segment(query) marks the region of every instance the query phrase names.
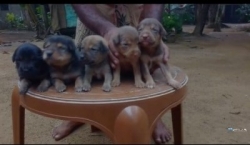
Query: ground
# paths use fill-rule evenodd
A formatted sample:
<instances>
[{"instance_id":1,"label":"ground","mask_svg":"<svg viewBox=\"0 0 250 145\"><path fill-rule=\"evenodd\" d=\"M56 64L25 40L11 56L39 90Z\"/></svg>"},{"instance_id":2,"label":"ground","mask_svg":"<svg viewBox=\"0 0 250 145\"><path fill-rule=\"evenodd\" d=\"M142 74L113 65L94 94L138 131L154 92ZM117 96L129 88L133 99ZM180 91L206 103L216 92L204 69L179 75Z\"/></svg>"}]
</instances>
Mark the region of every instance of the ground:
<instances>
[{"instance_id":1,"label":"ground","mask_svg":"<svg viewBox=\"0 0 250 145\"><path fill-rule=\"evenodd\" d=\"M213 32L209 28L204 31L207 36L199 38L188 36L183 37L173 44L168 44L171 54L170 63L181 68L187 73L189 78L188 87L188 94L183 106L183 119L184 143L188 144L203 143L209 144L222 143L227 144L242 143L250 143L249 137L250 135L250 115L249 111L250 101L250 37L249 33L237 31L234 27L229 29L223 29L222 32ZM62 140L57 142L52 139L51 135L53 127L57 126L61 121L37 115L26 110L25 143L58 144L81 144L85 143L92 144L110 143L110 140L101 134L91 133L88 125L81 128L68 137ZM11 57L14 50L21 42L15 42L10 46L0 46L0 76L2 85L0 88L1 95L0 108L0 122L1 126L0 135L0 144L12 144L11 98L11 93L13 88L17 81L17 75L12 62ZM35 34L30 32L16 33L7 34L2 32L0 35L0 42L24 40L31 40ZM171 116L168 111L163 117L164 122L171 128ZM228 131L229 126L235 129L247 129L247 131L238 131L233 132ZM190 32L193 30L193 26L185 26L183 31ZM42 42L33 41L32 43L42 46ZM169 143L173 143L172 139Z\"/></svg>"}]
</instances>

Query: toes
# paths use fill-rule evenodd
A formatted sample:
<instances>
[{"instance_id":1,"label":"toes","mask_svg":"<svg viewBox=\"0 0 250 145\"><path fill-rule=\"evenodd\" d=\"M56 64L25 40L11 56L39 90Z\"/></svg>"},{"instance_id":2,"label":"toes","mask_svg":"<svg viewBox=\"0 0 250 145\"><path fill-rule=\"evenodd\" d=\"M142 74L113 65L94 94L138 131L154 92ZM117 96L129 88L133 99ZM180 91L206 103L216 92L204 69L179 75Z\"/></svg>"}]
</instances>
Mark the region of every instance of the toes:
<instances>
[{"instance_id":1,"label":"toes","mask_svg":"<svg viewBox=\"0 0 250 145\"><path fill-rule=\"evenodd\" d=\"M155 140L155 141L157 144L161 144L161 140L160 137Z\"/></svg>"},{"instance_id":2,"label":"toes","mask_svg":"<svg viewBox=\"0 0 250 145\"><path fill-rule=\"evenodd\" d=\"M169 141L167 136L163 136L165 135L161 136L161 142L163 143L167 143L165 142Z\"/></svg>"}]
</instances>

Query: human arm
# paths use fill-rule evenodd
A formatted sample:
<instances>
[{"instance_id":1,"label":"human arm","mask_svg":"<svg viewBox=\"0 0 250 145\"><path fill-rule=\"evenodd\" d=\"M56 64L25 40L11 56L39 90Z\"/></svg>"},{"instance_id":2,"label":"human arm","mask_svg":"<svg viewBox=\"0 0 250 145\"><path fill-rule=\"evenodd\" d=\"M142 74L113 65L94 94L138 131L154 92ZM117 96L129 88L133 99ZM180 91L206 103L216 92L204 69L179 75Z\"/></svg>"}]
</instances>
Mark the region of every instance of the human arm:
<instances>
[{"instance_id":1,"label":"human arm","mask_svg":"<svg viewBox=\"0 0 250 145\"><path fill-rule=\"evenodd\" d=\"M95 4L72 4L72 6L80 20L85 26L95 33L99 35L103 36L111 30L112 29L117 27L109 21L104 17L101 14L96 8L94 5Z\"/></svg>"},{"instance_id":2,"label":"human arm","mask_svg":"<svg viewBox=\"0 0 250 145\"><path fill-rule=\"evenodd\" d=\"M119 63L118 59L114 56L118 56L118 54L115 50L113 43L111 40L111 36L116 32L117 27L109 21L104 17L101 14L96 8L94 5L95 4L72 4L72 6L80 20L85 26L95 33L102 36L108 41L111 52L110 51L109 55L111 59L111 66L114 67L115 67L115 65Z\"/></svg>"}]
</instances>

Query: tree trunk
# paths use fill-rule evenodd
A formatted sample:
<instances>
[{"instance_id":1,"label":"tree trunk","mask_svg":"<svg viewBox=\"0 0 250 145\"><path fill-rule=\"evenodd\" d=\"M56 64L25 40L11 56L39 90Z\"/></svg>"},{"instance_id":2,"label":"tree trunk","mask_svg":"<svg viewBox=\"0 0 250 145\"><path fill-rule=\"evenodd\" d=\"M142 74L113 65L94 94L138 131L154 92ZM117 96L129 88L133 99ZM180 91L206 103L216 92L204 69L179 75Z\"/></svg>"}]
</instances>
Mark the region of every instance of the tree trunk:
<instances>
[{"instance_id":1,"label":"tree trunk","mask_svg":"<svg viewBox=\"0 0 250 145\"><path fill-rule=\"evenodd\" d=\"M225 7L225 5L223 4L218 4L218 9L216 15L214 26L214 32L221 32L221 19L224 13Z\"/></svg>"},{"instance_id":2,"label":"tree trunk","mask_svg":"<svg viewBox=\"0 0 250 145\"><path fill-rule=\"evenodd\" d=\"M217 12L218 8L218 4L211 4L209 9L208 16L208 23L207 28L214 28L214 25Z\"/></svg>"},{"instance_id":3,"label":"tree trunk","mask_svg":"<svg viewBox=\"0 0 250 145\"><path fill-rule=\"evenodd\" d=\"M194 35L198 36L202 36L202 34L204 27L205 26L208 14L208 12L210 5L208 4L195 4L197 5L196 20L196 24L195 28L193 32Z\"/></svg>"},{"instance_id":4,"label":"tree trunk","mask_svg":"<svg viewBox=\"0 0 250 145\"><path fill-rule=\"evenodd\" d=\"M21 10L23 14L24 20L25 25L26 23L27 29L28 30L32 30L31 22L28 11L26 7L22 7Z\"/></svg>"}]
</instances>

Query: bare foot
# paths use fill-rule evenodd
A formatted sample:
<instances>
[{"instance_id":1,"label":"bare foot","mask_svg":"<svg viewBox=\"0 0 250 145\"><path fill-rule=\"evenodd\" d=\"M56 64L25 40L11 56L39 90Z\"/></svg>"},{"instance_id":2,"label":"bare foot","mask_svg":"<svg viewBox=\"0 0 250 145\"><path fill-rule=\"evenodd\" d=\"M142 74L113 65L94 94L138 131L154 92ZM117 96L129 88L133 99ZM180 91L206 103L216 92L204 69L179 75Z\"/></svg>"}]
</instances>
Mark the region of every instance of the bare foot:
<instances>
[{"instance_id":1,"label":"bare foot","mask_svg":"<svg viewBox=\"0 0 250 145\"><path fill-rule=\"evenodd\" d=\"M153 137L152 135L154 142L155 140L155 143L159 144L163 144L167 142L171 139L172 136L170 132L166 127L164 123L163 123L161 119L157 122L157 123L155 128L153 132Z\"/></svg>"},{"instance_id":2,"label":"bare foot","mask_svg":"<svg viewBox=\"0 0 250 145\"><path fill-rule=\"evenodd\" d=\"M75 130L81 126L85 124L80 122L64 121L63 123L53 129L52 137L57 141L58 141L64 138L70 134Z\"/></svg>"}]
</instances>

